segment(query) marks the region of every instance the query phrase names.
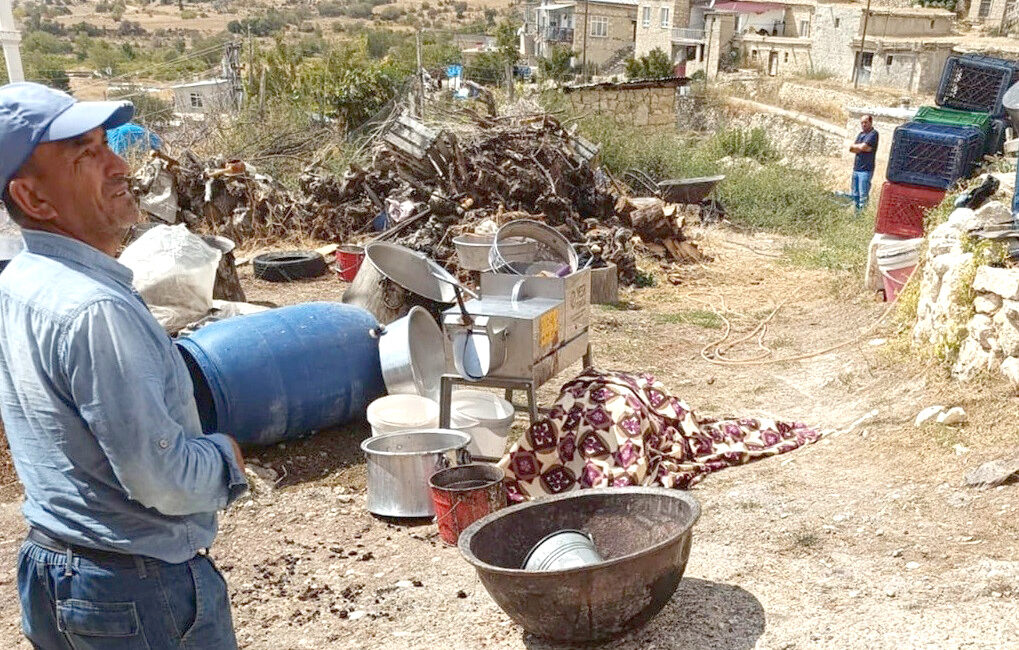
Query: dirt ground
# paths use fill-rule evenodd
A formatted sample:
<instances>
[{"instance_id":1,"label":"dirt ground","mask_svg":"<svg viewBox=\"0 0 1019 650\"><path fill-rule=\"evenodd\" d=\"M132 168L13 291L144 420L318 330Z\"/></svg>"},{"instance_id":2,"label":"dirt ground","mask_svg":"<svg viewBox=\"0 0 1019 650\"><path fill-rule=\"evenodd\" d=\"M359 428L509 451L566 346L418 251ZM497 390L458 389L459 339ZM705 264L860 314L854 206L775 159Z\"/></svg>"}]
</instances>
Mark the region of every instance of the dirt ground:
<instances>
[{"instance_id":1,"label":"dirt ground","mask_svg":"<svg viewBox=\"0 0 1019 650\"><path fill-rule=\"evenodd\" d=\"M1004 385L990 381L964 387L948 380L940 369L922 364L892 340L890 325L875 333L865 331L885 309L854 282L822 270L791 266L780 259L786 239L716 230L705 232L703 245L716 261L682 269L678 287L668 283L626 294L624 305L593 308L596 365L654 373L702 414L769 415L805 421L837 432L797 452L714 473L691 491L703 506L684 580L663 613L612 646L626 648L784 648L1019 647L1019 541L1015 484L983 491L962 487L964 471L1016 448L1019 402ZM375 518L365 512L364 466L358 446L369 430L359 424L248 454L255 463L273 468L282 476L274 489L265 483L225 514L213 555L228 577L240 644L250 649L331 648L549 648L524 632L495 605L457 550L443 546L430 522L399 523ZM718 317L703 302L723 299L737 333L747 332L782 302L763 342L780 358L815 351L858 337L860 342L823 357L761 366L715 366L702 359L699 350L721 336ZM21 648L13 568L23 529L15 493L0 493L0 625L0 648ZM343 288L333 277L280 288L253 280L244 270L248 299L290 303L311 299L338 299ZM931 404L962 405L971 416L966 426L913 428L915 413ZM541 399L548 404L576 367L542 388ZM756 354L754 344L732 350L731 356ZM874 410L873 418L849 432L848 425Z\"/></svg>"}]
</instances>

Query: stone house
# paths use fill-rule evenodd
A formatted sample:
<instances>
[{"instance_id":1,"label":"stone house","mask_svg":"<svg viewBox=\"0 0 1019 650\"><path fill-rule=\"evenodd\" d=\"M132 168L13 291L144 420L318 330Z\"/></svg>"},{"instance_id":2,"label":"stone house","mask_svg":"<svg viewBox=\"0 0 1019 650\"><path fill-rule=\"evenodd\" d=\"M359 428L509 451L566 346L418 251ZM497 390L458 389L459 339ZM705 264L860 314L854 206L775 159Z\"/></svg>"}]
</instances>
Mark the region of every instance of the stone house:
<instances>
[{"instance_id":1,"label":"stone house","mask_svg":"<svg viewBox=\"0 0 1019 650\"><path fill-rule=\"evenodd\" d=\"M991 31L1001 35L1019 31L1019 2L1015 0L972 0L970 6L967 18L970 23L982 25Z\"/></svg>"},{"instance_id":2,"label":"stone house","mask_svg":"<svg viewBox=\"0 0 1019 650\"><path fill-rule=\"evenodd\" d=\"M932 92L937 88L944 64L958 40L952 33L954 14L942 9L916 8L872 8L868 14L866 39L863 38L864 8L856 3L818 4L814 15L811 54L813 70L830 72L836 79L852 82L858 80L859 84L897 88L912 92Z\"/></svg>"},{"instance_id":3,"label":"stone house","mask_svg":"<svg viewBox=\"0 0 1019 650\"><path fill-rule=\"evenodd\" d=\"M654 0L641 0L638 10L638 23L635 50L638 56L658 47L667 50L669 44L679 74L689 75L703 69L713 76L722 58L743 60L772 75L790 72L802 72L810 68L810 32L815 0L777 0L773 2L738 0L716 1L698 0L686 6L681 15L679 7L685 3ZM670 34L652 20L648 27L643 19L649 13L653 16L670 6L676 16L687 15L689 20L685 26L673 25Z\"/></svg>"},{"instance_id":4,"label":"stone house","mask_svg":"<svg viewBox=\"0 0 1019 650\"><path fill-rule=\"evenodd\" d=\"M575 54L575 61L578 65L584 58L585 48L587 63L599 69L606 69L622 61L632 54L636 36L638 0L541 0L540 4L529 7L525 12L525 24L522 30L521 54L533 53L534 57L545 57L557 46L569 47Z\"/></svg>"}]
</instances>

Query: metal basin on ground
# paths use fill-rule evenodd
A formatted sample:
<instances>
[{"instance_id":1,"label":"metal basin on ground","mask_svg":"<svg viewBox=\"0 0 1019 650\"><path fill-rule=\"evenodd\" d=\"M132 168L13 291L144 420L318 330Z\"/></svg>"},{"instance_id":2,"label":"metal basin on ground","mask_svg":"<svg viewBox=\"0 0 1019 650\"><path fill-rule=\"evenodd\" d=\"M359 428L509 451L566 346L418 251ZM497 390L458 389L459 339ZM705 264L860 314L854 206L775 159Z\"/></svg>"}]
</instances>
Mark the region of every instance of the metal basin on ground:
<instances>
[{"instance_id":1,"label":"metal basin on ground","mask_svg":"<svg viewBox=\"0 0 1019 650\"><path fill-rule=\"evenodd\" d=\"M666 605L678 586L689 556L693 526L700 514L700 506L689 493L663 488L632 487L582 490L513 506L483 518L462 533L458 545L465 558L474 566L483 585L496 603L516 622L532 634L562 642L589 642L609 639L646 623ZM565 570L541 572L520 569L530 549L549 534L567 528L590 533L604 562Z\"/></svg>"}]
</instances>

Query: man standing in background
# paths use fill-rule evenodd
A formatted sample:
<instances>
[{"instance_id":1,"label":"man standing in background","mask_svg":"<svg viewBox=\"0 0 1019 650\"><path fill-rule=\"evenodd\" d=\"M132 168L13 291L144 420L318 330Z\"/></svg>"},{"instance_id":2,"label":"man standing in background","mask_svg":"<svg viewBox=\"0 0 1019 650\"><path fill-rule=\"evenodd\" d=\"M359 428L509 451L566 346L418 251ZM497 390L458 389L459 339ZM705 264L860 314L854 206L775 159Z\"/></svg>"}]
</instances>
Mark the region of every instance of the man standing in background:
<instances>
[{"instance_id":1,"label":"man standing in background","mask_svg":"<svg viewBox=\"0 0 1019 650\"><path fill-rule=\"evenodd\" d=\"M875 167L875 158L878 145L879 134L873 127L873 119L871 115L864 115L861 119L861 131L849 149L855 155L854 168L851 181L851 192L855 205L857 213L863 210L868 200L873 175Z\"/></svg>"}]
</instances>

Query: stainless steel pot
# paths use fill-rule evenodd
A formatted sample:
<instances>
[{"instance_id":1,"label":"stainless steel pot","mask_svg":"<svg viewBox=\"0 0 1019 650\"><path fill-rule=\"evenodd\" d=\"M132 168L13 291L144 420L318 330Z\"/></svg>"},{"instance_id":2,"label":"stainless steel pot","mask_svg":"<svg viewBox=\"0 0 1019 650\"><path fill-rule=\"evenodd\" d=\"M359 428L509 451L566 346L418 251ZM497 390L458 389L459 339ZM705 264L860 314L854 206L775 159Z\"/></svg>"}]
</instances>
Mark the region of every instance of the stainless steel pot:
<instances>
[{"instance_id":1,"label":"stainless steel pot","mask_svg":"<svg viewBox=\"0 0 1019 650\"><path fill-rule=\"evenodd\" d=\"M439 397L441 376L445 370L444 344L442 331L427 310L415 305L406 316L373 331L379 338L379 352L383 377L388 394L417 394L438 401Z\"/></svg>"},{"instance_id":2,"label":"stainless steel pot","mask_svg":"<svg viewBox=\"0 0 1019 650\"><path fill-rule=\"evenodd\" d=\"M467 447L471 440L469 434L449 429L429 429L400 432L373 437L363 441L361 447L366 455L368 496L367 509L374 514L393 517L430 517L435 515L428 480L435 472L448 467L470 463L471 459Z\"/></svg>"}]
</instances>

